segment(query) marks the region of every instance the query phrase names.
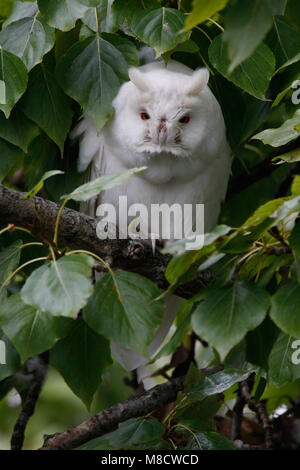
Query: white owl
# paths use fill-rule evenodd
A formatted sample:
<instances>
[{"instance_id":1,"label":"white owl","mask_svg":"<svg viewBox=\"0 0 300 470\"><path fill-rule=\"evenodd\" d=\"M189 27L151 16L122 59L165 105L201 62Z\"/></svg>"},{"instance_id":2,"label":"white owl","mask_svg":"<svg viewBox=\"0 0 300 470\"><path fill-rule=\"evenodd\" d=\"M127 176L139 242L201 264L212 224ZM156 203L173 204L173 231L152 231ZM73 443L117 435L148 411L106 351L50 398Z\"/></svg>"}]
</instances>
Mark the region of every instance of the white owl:
<instances>
[{"instance_id":1,"label":"white owl","mask_svg":"<svg viewBox=\"0 0 300 470\"><path fill-rule=\"evenodd\" d=\"M204 204L205 232L209 231L216 225L222 201L225 195L230 172L231 160L221 108L208 86L209 72L204 68L195 71L175 61L170 61L166 67L163 62L154 62L129 70L130 81L123 84L113 102L115 112L113 117L98 134L90 118L86 116L82 119L73 133L73 137L80 137L79 162L79 171L85 171L90 164L90 180L105 174L123 171L135 167L147 166L146 170L133 176L125 183L115 188L105 191L84 210L94 217L99 203L109 203L114 205L117 212L119 195L127 195L128 206L138 203L147 207L150 214L151 204ZM161 345L172 323L178 307L178 298L173 296L168 299L162 323L154 339L149 347L149 355L151 358ZM112 343L111 348L114 355L126 370L132 370L144 365L148 359L132 351Z\"/></svg>"}]
</instances>

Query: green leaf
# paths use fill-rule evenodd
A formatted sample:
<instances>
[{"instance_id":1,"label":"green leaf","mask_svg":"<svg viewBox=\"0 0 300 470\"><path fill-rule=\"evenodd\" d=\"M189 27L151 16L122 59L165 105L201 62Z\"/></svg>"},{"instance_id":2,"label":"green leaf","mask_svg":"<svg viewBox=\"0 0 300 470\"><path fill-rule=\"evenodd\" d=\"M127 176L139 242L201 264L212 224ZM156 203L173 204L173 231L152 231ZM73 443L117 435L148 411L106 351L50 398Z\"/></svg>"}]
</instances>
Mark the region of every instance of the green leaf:
<instances>
[{"instance_id":1,"label":"green leaf","mask_svg":"<svg viewBox=\"0 0 300 470\"><path fill-rule=\"evenodd\" d=\"M251 372L243 370L235 369L226 369L212 375L204 377L199 377L199 380L190 387L188 393L188 397L192 399L197 398L198 400L202 400L206 397L221 393L230 388L235 384L244 380L249 376Z\"/></svg>"},{"instance_id":2,"label":"green leaf","mask_svg":"<svg viewBox=\"0 0 300 470\"><path fill-rule=\"evenodd\" d=\"M5 177L13 167L17 161L21 158L22 154L23 154L21 150L17 147L0 138L0 156L1 154L0 163L0 184Z\"/></svg>"},{"instance_id":3,"label":"green leaf","mask_svg":"<svg viewBox=\"0 0 300 470\"><path fill-rule=\"evenodd\" d=\"M246 283L238 283L231 286L229 286L210 292L206 298L196 308L192 317L192 325L195 332L217 350L220 355L222 362L230 350L244 338L247 332L257 327L264 319L267 313L270 301L269 294L263 289L254 284Z\"/></svg>"},{"instance_id":4,"label":"green leaf","mask_svg":"<svg viewBox=\"0 0 300 470\"><path fill-rule=\"evenodd\" d=\"M300 130L296 130L296 126L300 124L300 109L298 109L292 118L285 121L280 127L273 129L267 129L259 133L251 138L261 140L264 144L273 146L274 147L279 147L287 144L287 143L296 139L300 136Z\"/></svg>"},{"instance_id":5,"label":"green leaf","mask_svg":"<svg viewBox=\"0 0 300 470\"><path fill-rule=\"evenodd\" d=\"M228 71L229 75L242 62L254 53L255 50L264 38L271 26L273 17L268 5L264 0L256 1L240 0L226 10L225 19L225 31L222 39L228 44L228 51L231 62Z\"/></svg>"},{"instance_id":6,"label":"green leaf","mask_svg":"<svg viewBox=\"0 0 300 470\"><path fill-rule=\"evenodd\" d=\"M295 176L291 187L291 192L293 196L297 196L300 195L300 176Z\"/></svg>"},{"instance_id":7,"label":"green leaf","mask_svg":"<svg viewBox=\"0 0 300 470\"><path fill-rule=\"evenodd\" d=\"M246 355L247 361L260 367L268 371L268 359L273 346L277 338L280 331L268 315L262 323L254 330L249 332L246 337Z\"/></svg>"},{"instance_id":8,"label":"green leaf","mask_svg":"<svg viewBox=\"0 0 300 470\"><path fill-rule=\"evenodd\" d=\"M7 27L10 24L21 19L34 16L37 13L38 9L36 2L31 2L15 1L14 0L12 9L9 16L3 24L3 29Z\"/></svg>"},{"instance_id":9,"label":"green leaf","mask_svg":"<svg viewBox=\"0 0 300 470\"><path fill-rule=\"evenodd\" d=\"M269 366L269 372L270 380L278 387L284 384L293 382L300 377L300 356L299 358L300 345L299 341L288 335L281 333L275 342L271 351L268 362Z\"/></svg>"},{"instance_id":10,"label":"green leaf","mask_svg":"<svg viewBox=\"0 0 300 470\"><path fill-rule=\"evenodd\" d=\"M111 434L111 440L116 447L121 448L129 448L137 444L146 443L156 438L161 438L164 433L164 428L163 424L156 420L152 418L133 418L120 424L118 430Z\"/></svg>"},{"instance_id":11,"label":"green leaf","mask_svg":"<svg viewBox=\"0 0 300 470\"><path fill-rule=\"evenodd\" d=\"M132 35L130 28L131 21L135 13L144 9L157 8L160 6L159 0L114 0L112 7L112 13L113 17L121 30L127 34Z\"/></svg>"},{"instance_id":12,"label":"green leaf","mask_svg":"<svg viewBox=\"0 0 300 470\"><path fill-rule=\"evenodd\" d=\"M143 42L154 49L157 57L166 52L174 48L179 42L183 42L189 39L190 33L188 32L182 32L184 25L185 15L176 9L162 7L157 9L138 11L133 17L131 23L131 28L134 34Z\"/></svg>"},{"instance_id":13,"label":"green leaf","mask_svg":"<svg viewBox=\"0 0 300 470\"><path fill-rule=\"evenodd\" d=\"M44 186L44 182L51 177L59 174L63 174L65 172L58 170L52 170L45 173L44 174L40 180L24 197L26 200L26 198L30 198L30 199L36 195L43 187Z\"/></svg>"},{"instance_id":14,"label":"green leaf","mask_svg":"<svg viewBox=\"0 0 300 470\"><path fill-rule=\"evenodd\" d=\"M150 417L144 418L133 418L120 424L117 430L103 436L104 437L97 438L80 447L80 449L98 450L109 449L133 449L141 447L147 449L153 448L153 441L160 440L164 433L164 427L162 423Z\"/></svg>"},{"instance_id":15,"label":"green leaf","mask_svg":"<svg viewBox=\"0 0 300 470\"><path fill-rule=\"evenodd\" d=\"M272 104L272 108L274 108L280 104L285 97L285 101L291 97L293 104L297 104L300 91L298 86L300 78L300 62L297 62L292 65L281 71L279 77L277 78L278 80L280 76L280 86L276 90L277 95ZM300 52L299 57L300 59Z\"/></svg>"},{"instance_id":16,"label":"green leaf","mask_svg":"<svg viewBox=\"0 0 300 470\"><path fill-rule=\"evenodd\" d=\"M196 399L181 400L181 402L177 402L176 411L174 418L174 421L179 423L180 425L183 424L190 428L194 433L201 431L214 429L214 417L222 404L217 395L207 397L200 401Z\"/></svg>"},{"instance_id":17,"label":"green leaf","mask_svg":"<svg viewBox=\"0 0 300 470\"><path fill-rule=\"evenodd\" d=\"M71 105L71 101L63 92L58 84L54 75L44 64L35 68L31 71L29 85L28 89L21 102L21 109L29 118L40 126L45 132L59 147L62 154L64 147L64 142L71 126L73 113Z\"/></svg>"},{"instance_id":18,"label":"green leaf","mask_svg":"<svg viewBox=\"0 0 300 470\"><path fill-rule=\"evenodd\" d=\"M114 0L98 0L96 8L89 9L82 19L82 22L88 26L92 31L97 32L108 32L106 33L116 32L118 29L111 12L112 6Z\"/></svg>"},{"instance_id":19,"label":"green leaf","mask_svg":"<svg viewBox=\"0 0 300 470\"><path fill-rule=\"evenodd\" d=\"M68 51L60 60L57 66L57 76L60 83L67 94L76 100L94 121L98 130L100 130L113 113L112 100L116 95L122 83L128 79L128 75L127 70L129 65L136 65L136 60L135 47L127 40L112 34L104 33L100 36L96 34L81 41L72 46ZM134 56L134 64L131 62Z\"/></svg>"},{"instance_id":20,"label":"green leaf","mask_svg":"<svg viewBox=\"0 0 300 470\"><path fill-rule=\"evenodd\" d=\"M0 382L6 378L14 374L19 370L21 366L20 357L17 351L11 342L0 328L0 360L2 357L3 349L4 347L4 354L5 364L0 363Z\"/></svg>"},{"instance_id":21,"label":"green leaf","mask_svg":"<svg viewBox=\"0 0 300 470\"><path fill-rule=\"evenodd\" d=\"M277 164L288 163L295 163L299 161L300 161L300 148L288 152L284 154L273 158L272 161L273 162Z\"/></svg>"},{"instance_id":22,"label":"green leaf","mask_svg":"<svg viewBox=\"0 0 300 470\"><path fill-rule=\"evenodd\" d=\"M93 259L89 256L82 254L72 254L74 255L65 256L56 261L42 266L34 271L26 281L21 291L21 295L24 302L32 306L55 316L75 317L79 311L86 303L93 290L90 278L91 276L91 268L93 264Z\"/></svg>"},{"instance_id":23,"label":"green leaf","mask_svg":"<svg viewBox=\"0 0 300 470\"><path fill-rule=\"evenodd\" d=\"M35 16L23 18L15 22L11 23L4 29L0 33L0 42L5 50L10 52L21 58L28 70L30 70L37 64L41 62L45 54L52 49L55 40L54 35L54 31L46 25L47 31L47 35L43 23L38 19L37 14Z\"/></svg>"},{"instance_id":24,"label":"green leaf","mask_svg":"<svg viewBox=\"0 0 300 470\"><path fill-rule=\"evenodd\" d=\"M179 281L181 277L185 275L196 262L201 258L202 254L206 254L206 246L201 250L190 250L182 255L174 255L171 259L167 266L167 268L165 272L165 276L167 280L171 285L175 285Z\"/></svg>"},{"instance_id":25,"label":"green leaf","mask_svg":"<svg viewBox=\"0 0 300 470\"><path fill-rule=\"evenodd\" d=\"M219 225L214 228L211 233L205 234L204 239L204 244L202 248L198 250L189 250L185 252L186 248L187 239L180 240L170 244L162 251L165 253L170 253L174 255L168 264L165 274L166 278L170 284L174 284L178 282L182 276L195 267L195 274L196 276L198 267L195 263L203 257L208 255L216 249L214 243L220 238L228 233L232 229L225 225Z\"/></svg>"},{"instance_id":26,"label":"green leaf","mask_svg":"<svg viewBox=\"0 0 300 470\"><path fill-rule=\"evenodd\" d=\"M50 363L59 371L70 388L85 404L89 410L94 395L99 387L101 381L101 377L104 371L111 363L109 343L105 338L97 334L92 330L88 326L80 317L76 321L72 322L72 327L67 336L58 342L50 352Z\"/></svg>"},{"instance_id":27,"label":"green leaf","mask_svg":"<svg viewBox=\"0 0 300 470\"><path fill-rule=\"evenodd\" d=\"M13 107L23 94L27 88L28 77L26 68L21 59L17 57L9 52L4 50L0 44L0 78L5 84L5 104L0 104L0 110L2 110L7 118L9 118L10 113Z\"/></svg>"},{"instance_id":28,"label":"green leaf","mask_svg":"<svg viewBox=\"0 0 300 470\"><path fill-rule=\"evenodd\" d=\"M142 354L147 354L148 347L154 336L156 328L158 328L161 320L163 300L156 300L161 294L155 284L140 275L120 270L117 270L113 275L107 274L99 281L94 285L94 292L87 305L83 311L83 315L89 326L98 333L122 345Z\"/></svg>"},{"instance_id":29,"label":"green leaf","mask_svg":"<svg viewBox=\"0 0 300 470\"><path fill-rule=\"evenodd\" d=\"M285 200L285 198L280 198L272 200L271 200L267 202L258 208L243 224L241 228L248 230L251 227L257 226L263 223L263 222L274 214L276 214L279 208L284 204Z\"/></svg>"},{"instance_id":30,"label":"green leaf","mask_svg":"<svg viewBox=\"0 0 300 470\"><path fill-rule=\"evenodd\" d=\"M31 142L38 134L38 129L36 125L28 119L26 117L19 109L14 108L9 119L6 119L2 112L0 115L0 137L10 143L20 148L25 152L27 152L28 146Z\"/></svg>"},{"instance_id":31,"label":"green leaf","mask_svg":"<svg viewBox=\"0 0 300 470\"><path fill-rule=\"evenodd\" d=\"M271 225L277 225L281 222L283 222L283 225L288 224L288 223L293 221L299 214L300 210L300 194L294 197L292 196L286 200L274 215L274 223Z\"/></svg>"},{"instance_id":32,"label":"green leaf","mask_svg":"<svg viewBox=\"0 0 300 470\"><path fill-rule=\"evenodd\" d=\"M51 314L26 304L23 301L20 294L14 294L8 298L4 304L0 308L0 324L5 334L12 342L20 354L23 363L30 357L41 353L51 348L65 331L60 322L61 319L54 318Z\"/></svg>"},{"instance_id":33,"label":"green leaf","mask_svg":"<svg viewBox=\"0 0 300 470\"><path fill-rule=\"evenodd\" d=\"M86 183L75 189L72 193L61 196L61 199L72 199L78 201L86 201L90 199L98 194L102 191L118 186L128 180L131 176L144 170L147 167L143 167L139 168L135 168L122 172L105 175L95 179L88 183Z\"/></svg>"},{"instance_id":34,"label":"green leaf","mask_svg":"<svg viewBox=\"0 0 300 470\"><path fill-rule=\"evenodd\" d=\"M22 247L22 240L17 240L9 246L0 252L0 292L1 290L1 286L18 265L20 260L20 256Z\"/></svg>"},{"instance_id":35,"label":"green leaf","mask_svg":"<svg viewBox=\"0 0 300 470\"><path fill-rule=\"evenodd\" d=\"M276 60L276 68L277 72L299 60L300 60L299 48L300 38L300 32L294 29L288 22L286 18L280 17L273 17L273 29L269 35L267 39L268 44L275 56Z\"/></svg>"},{"instance_id":36,"label":"green leaf","mask_svg":"<svg viewBox=\"0 0 300 470\"><path fill-rule=\"evenodd\" d=\"M272 304L270 314L271 317L278 327L287 334L296 338L300 338L300 286L293 282L289 282L289 283L279 288L272 298Z\"/></svg>"},{"instance_id":37,"label":"green leaf","mask_svg":"<svg viewBox=\"0 0 300 470\"><path fill-rule=\"evenodd\" d=\"M36 185L40 180L45 172L55 167L57 159L61 160L59 153L58 147L56 145L47 135L42 132L42 133L37 136L30 145L28 149L28 153L24 159L24 171L26 180L27 188L30 188Z\"/></svg>"},{"instance_id":38,"label":"green leaf","mask_svg":"<svg viewBox=\"0 0 300 470\"><path fill-rule=\"evenodd\" d=\"M299 221L297 222L292 232L288 241L291 248L297 257L300 259L300 225Z\"/></svg>"},{"instance_id":39,"label":"green leaf","mask_svg":"<svg viewBox=\"0 0 300 470\"><path fill-rule=\"evenodd\" d=\"M195 436L191 437L185 449L192 450L234 450L236 449L233 443L227 438L223 435L217 432L213 431L209 431L205 432L198 432Z\"/></svg>"},{"instance_id":40,"label":"green leaf","mask_svg":"<svg viewBox=\"0 0 300 470\"><path fill-rule=\"evenodd\" d=\"M185 29L191 29L198 25L198 24L203 22L214 15L216 13L224 8L228 2L228 0L211 0L208 2L205 0L193 0L193 5L192 3L193 8L191 13L187 17L185 24Z\"/></svg>"},{"instance_id":41,"label":"green leaf","mask_svg":"<svg viewBox=\"0 0 300 470\"><path fill-rule=\"evenodd\" d=\"M177 327L175 332L168 342L160 349L158 353L155 357L156 361L158 358L172 354L175 352L182 342L186 334L190 327L191 314L193 305L193 303L186 300L184 300L177 314Z\"/></svg>"},{"instance_id":42,"label":"green leaf","mask_svg":"<svg viewBox=\"0 0 300 470\"><path fill-rule=\"evenodd\" d=\"M225 77L236 85L255 97L261 99L265 99L265 94L267 90L275 69L275 59L271 50L263 43L258 46L250 57L241 64L230 74L228 72L230 65L230 60L227 54L227 48L222 39L222 35L218 35L213 41L209 48L209 57L214 67Z\"/></svg>"},{"instance_id":43,"label":"green leaf","mask_svg":"<svg viewBox=\"0 0 300 470\"><path fill-rule=\"evenodd\" d=\"M68 31L72 29L75 25L76 21L84 16L89 7L88 2L84 2L80 0L38 0L38 6L40 11L42 15L50 26L54 27L63 31Z\"/></svg>"},{"instance_id":44,"label":"green leaf","mask_svg":"<svg viewBox=\"0 0 300 470\"><path fill-rule=\"evenodd\" d=\"M205 234L204 239L204 246L208 246L213 244L216 241L223 236L228 234L232 227L222 224L224 225L218 225L209 233ZM181 254L185 253L186 249L186 244L188 240L184 239L170 243L163 249L163 253L177 254Z\"/></svg>"}]
</instances>

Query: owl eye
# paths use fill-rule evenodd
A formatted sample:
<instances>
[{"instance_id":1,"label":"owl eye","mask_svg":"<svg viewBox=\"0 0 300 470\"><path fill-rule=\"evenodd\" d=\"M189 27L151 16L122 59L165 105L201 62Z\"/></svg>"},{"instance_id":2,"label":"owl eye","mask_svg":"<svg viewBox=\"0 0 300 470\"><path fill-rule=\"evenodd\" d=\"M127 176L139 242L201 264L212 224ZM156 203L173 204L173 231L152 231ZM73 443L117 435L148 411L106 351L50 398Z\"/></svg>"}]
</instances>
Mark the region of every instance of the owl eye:
<instances>
[{"instance_id":1,"label":"owl eye","mask_svg":"<svg viewBox=\"0 0 300 470\"><path fill-rule=\"evenodd\" d=\"M150 119L150 115L146 112L142 112L140 115L140 116L142 120L146 120Z\"/></svg>"},{"instance_id":2,"label":"owl eye","mask_svg":"<svg viewBox=\"0 0 300 470\"><path fill-rule=\"evenodd\" d=\"M186 115L181 118L179 120L180 123L185 124L189 123L190 119L190 116L188 115Z\"/></svg>"}]
</instances>

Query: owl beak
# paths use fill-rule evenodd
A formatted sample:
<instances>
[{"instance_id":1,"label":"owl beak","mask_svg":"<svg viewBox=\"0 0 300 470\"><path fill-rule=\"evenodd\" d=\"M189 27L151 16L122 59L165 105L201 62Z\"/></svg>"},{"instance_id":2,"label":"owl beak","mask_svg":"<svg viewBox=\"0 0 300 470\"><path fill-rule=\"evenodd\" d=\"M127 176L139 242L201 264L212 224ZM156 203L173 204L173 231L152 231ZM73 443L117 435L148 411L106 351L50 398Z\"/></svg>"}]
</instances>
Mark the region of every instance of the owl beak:
<instances>
[{"instance_id":1,"label":"owl beak","mask_svg":"<svg viewBox=\"0 0 300 470\"><path fill-rule=\"evenodd\" d=\"M158 127L158 141L160 146L164 145L166 143L167 137L167 133L166 120L162 118Z\"/></svg>"}]
</instances>

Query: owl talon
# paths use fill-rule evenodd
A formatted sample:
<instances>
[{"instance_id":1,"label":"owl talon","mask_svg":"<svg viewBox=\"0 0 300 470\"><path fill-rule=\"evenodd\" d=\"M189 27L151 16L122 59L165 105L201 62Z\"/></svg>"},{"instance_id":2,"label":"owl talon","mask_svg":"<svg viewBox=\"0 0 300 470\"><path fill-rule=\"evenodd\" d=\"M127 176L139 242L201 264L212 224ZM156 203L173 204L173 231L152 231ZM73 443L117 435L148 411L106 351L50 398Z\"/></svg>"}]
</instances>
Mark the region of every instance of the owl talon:
<instances>
[{"instance_id":1,"label":"owl talon","mask_svg":"<svg viewBox=\"0 0 300 470\"><path fill-rule=\"evenodd\" d=\"M141 260L145 255L145 249L144 245L140 242L135 240L130 240L128 246L126 255L130 258L134 260Z\"/></svg>"}]
</instances>

